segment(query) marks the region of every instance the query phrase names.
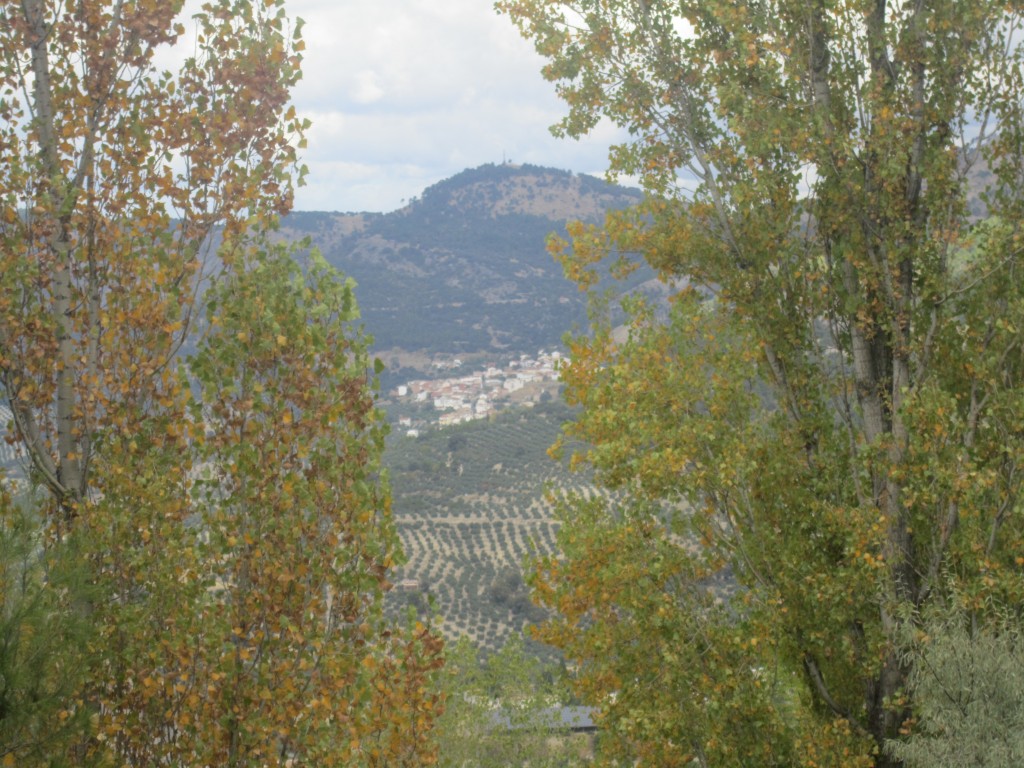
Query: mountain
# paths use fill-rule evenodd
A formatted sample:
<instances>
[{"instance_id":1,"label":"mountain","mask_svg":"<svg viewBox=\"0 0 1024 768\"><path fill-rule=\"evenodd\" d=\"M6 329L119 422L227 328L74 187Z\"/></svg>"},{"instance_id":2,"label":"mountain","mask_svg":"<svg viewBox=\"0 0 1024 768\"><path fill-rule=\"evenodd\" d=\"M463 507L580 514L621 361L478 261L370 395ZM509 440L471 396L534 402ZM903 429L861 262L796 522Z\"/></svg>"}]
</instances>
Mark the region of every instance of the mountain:
<instances>
[{"instance_id":1,"label":"mountain","mask_svg":"<svg viewBox=\"0 0 1024 768\"><path fill-rule=\"evenodd\" d=\"M564 332L585 319L585 300L546 250L546 239L553 231L564 236L567 220L601 221L605 211L637 204L642 192L614 185L594 177L530 165L492 164L465 171L430 187L404 208L387 214L361 213L293 212L281 224L286 237L309 236L328 261L358 282L356 294L367 330L375 337L375 349L456 353L532 352L558 343ZM641 273L625 289L650 277Z\"/></svg>"}]
</instances>

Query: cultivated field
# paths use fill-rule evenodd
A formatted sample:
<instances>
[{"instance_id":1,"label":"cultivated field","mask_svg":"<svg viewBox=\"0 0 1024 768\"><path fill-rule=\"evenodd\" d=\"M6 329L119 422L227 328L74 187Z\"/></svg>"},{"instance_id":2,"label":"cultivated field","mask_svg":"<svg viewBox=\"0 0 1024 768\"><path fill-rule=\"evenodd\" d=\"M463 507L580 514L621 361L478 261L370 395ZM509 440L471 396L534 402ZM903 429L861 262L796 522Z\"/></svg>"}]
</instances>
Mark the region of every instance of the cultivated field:
<instances>
[{"instance_id":1,"label":"cultivated field","mask_svg":"<svg viewBox=\"0 0 1024 768\"><path fill-rule=\"evenodd\" d=\"M521 632L526 623L540 620L544 614L531 604L523 580L523 564L532 555L553 551L557 523L553 520L554 499L569 492L590 496L597 492L583 473L572 473L545 453L571 414L564 405L554 402L503 414L491 420L430 431L415 438L396 435L391 440L384 460L391 473L395 514L408 561L397 573L393 604L411 603L426 610L429 595L443 620L442 630L450 639L466 635L485 648L499 648L510 632Z\"/></svg>"}]
</instances>

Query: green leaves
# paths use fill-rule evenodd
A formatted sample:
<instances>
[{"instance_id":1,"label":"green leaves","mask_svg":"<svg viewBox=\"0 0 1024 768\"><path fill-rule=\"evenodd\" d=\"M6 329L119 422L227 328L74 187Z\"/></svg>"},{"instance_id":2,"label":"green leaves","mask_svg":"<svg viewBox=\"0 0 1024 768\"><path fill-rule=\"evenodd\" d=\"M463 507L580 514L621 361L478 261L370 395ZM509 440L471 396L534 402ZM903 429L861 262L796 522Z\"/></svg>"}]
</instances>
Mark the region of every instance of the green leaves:
<instances>
[{"instance_id":1,"label":"green leaves","mask_svg":"<svg viewBox=\"0 0 1024 768\"><path fill-rule=\"evenodd\" d=\"M526 648L521 637L513 634L503 648L485 659L468 639L462 638L447 654L443 683L447 696L444 714L438 720L439 767L455 768L469 764L492 766L518 764L537 766L580 766L586 762L587 736L573 736L560 716L567 694L551 677L557 670L540 662Z\"/></svg>"},{"instance_id":2,"label":"green leaves","mask_svg":"<svg viewBox=\"0 0 1024 768\"><path fill-rule=\"evenodd\" d=\"M1024 703L1020 679L1021 643L1019 621L1004 616L979 627L972 627L968 618L955 609L946 615L930 617L917 637L908 639L908 657L914 669L909 685L919 702L919 726L908 740L890 742L886 748L912 768L931 766L942 768L961 765L996 766L1014 764L1024 753L1024 745L1020 737Z\"/></svg>"},{"instance_id":3,"label":"green leaves","mask_svg":"<svg viewBox=\"0 0 1024 768\"><path fill-rule=\"evenodd\" d=\"M43 548L34 506L27 497L17 506L5 495L0 496L0 598L3 602L0 617L0 765L44 765L51 758L90 735L89 711L74 699L87 674L96 667L89 651L94 629L81 609L91 596L86 574L78 558L77 541L66 549L48 550Z\"/></svg>"},{"instance_id":4,"label":"green leaves","mask_svg":"<svg viewBox=\"0 0 1024 768\"><path fill-rule=\"evenodd\" d=\"M1021 432L1020 201L1008 191L1019 168L1021 49L1008 35L1018 11L993 3L946 2L901 6L803 2L674 4L589 1L572 4L512 0L497 3L550 61L545 71L570 109L559 129L578 136L606 118L629 130L632 140L610 152L611 172L637 176L650 195L637 214L609 214L603 229L570 228L572 242L556 244L567 274L589 291L596 263L615 250L637 254L660 272L668 303L626 300L624 327L613 329L599 295L592 334L572 339L572 364L564 373L569 399L584 409L567 434L587 445L575 459L593 464L603 482L625 493L622 506L603 510L580 504L566 516L563 558L538 567L538 596L561 613L544 635L583 663L582 689L613 718L620 701L641 696L636 680L662 674L650 659L668 658L685 685L644 713L620 711L611 748L631 760L650 751L659 765L682 759L659 751L661 743L685 744L699 765L764 763L749 723L773 723L781 754L796 764L897 764L881 747L906 733L914 702L901 693L908 671L895 649L917 609L955 591L965 610L985 614L994 605L1019 605ZM647 647L634 656L631 638L653 636L668 619L685 635L711 639L698 659ZM685 737L664 720L689 688L714 711L743 713L723 732L695 712ZM623 587L645 579L630 562L659 563L672 556L689 569L647 591L668 595L665 606ZM662 544L631 542L637 500L664 505L646 513ZM704 581L719 573L737 583L727 612L709 605ZM977 225L968 218L968 193L987 187L996 218ZM779 689L765 699L743 673L752 664L778 671ZM990 137L966 128L980 114L990 115ZM713 659L713 671L690 672ZM731 642L749 655L730 655Z\"/></svg>"},{"instance_id":5,"label":"green leaves","mask_svg":"<svg viewBox=\"0 0 1024 768\"><path fill-rule=\"evenodd\" d=\"M186 29L178 20L183 2L0 2L0 392L15 412L13 432L32 464L32 479L46 490L37 546L82 565L91 590L78 606L40 590L53 614L54 638L64 638L62 620L87 615L92 631L81 654L96 663L70 682L61 711L94 727L34 755L42 764L319 765L415 764L430 759L428 731L437 699L431 685L441 643L428 627L389 628L380 614L387 572L399 554L379 464L385 426L374 406L374 381L350 281L337 276L316 253L300 269L289 250L270 243L267 232L291 204L293 182L305 173L295 153L309 124L287 101L301 74L301 24L290 30L282 0L211 0L193 14L194 51L174 73L154 65ZM79 650L71 648L40 675L48 686ZM50 729L53 711L41 711L32 727ZM385 745L363 751L349 745L373 739ZM33 566L31 584L46 585Z\"/></svg>"}]
</instances>

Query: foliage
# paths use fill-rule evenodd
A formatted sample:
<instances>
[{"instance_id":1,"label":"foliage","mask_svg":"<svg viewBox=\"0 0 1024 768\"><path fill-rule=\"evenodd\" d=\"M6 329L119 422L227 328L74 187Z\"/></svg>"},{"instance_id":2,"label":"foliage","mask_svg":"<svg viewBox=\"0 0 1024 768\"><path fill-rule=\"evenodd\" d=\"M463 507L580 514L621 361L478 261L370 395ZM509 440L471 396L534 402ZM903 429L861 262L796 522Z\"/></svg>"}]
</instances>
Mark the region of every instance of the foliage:
<instances>
[{"instance_id":1,"label":"foliage","mask_svg":"<svg viewBox=\"0 0 1024 768\"><path fill-rule=\"evenodd\" d=\"M592 335L573 339L566 397L584 410L567 435L592 444L580 454L609 486L632 491L637 505L569 510L560 536L565 556L543 559L534 578L539 598L562 614L541 631L582 665L581 692L604 712L616 755L653 764L739 765L779 759L794 764L900 764L881 747L906 732L916 703L898 638L923 608L955 591L966 611L983 615L991 604L1020 604L1023 547L1020 496L1022 386L1020 222L1021 51L1013 37L1018 7L986 2L888 3L791 0L725 3L503 0L497 4L549 60L544 70L570 108L558 131L580 136L605 117L630 130L634 140L611 151L612 172L638 175L651 195L641 210L610 214L603 228L574 225L570 253L554 242L568 273L584 287L595 285L594 265L613 250L641 255L673 291L668 313L637 299L623 334L597 311ZM986 177L988 222L971 221L966 190ZM728 573L739 588L725 609L709 604L708 584ZM677 713L691 707L729 711L730 728ZM649 708L643 698L661 676L677 677ZM761 727L772 733L773 755L759 755Z\"/></svg>"},{"instance_id":2,"label":"foliage","mask_svg":"<svg viewBox=\"0 0 1024 768\"><path fill-rule=\"evenodd\" d=\"M51 759L89 734L90 723L80 715L73 715L68 706L72 696L80 689L88 663L87 655L93 628L81 609L90 594L75 546L46 550L33 512L11 502L7 494L0 494L0 765L63 765Z\"/></svg>"},{"instance_id":3,"label":"foliage","mask_svg":"<svg viewBox=\"0 0 1024 768\"><path fill-rule=\"evenodd\" d=\"M413 765L429 758L432 742L423 736L439 703L429 681L440 660L439 639L423 625L397 631L384 622L381 611L387 571L399 553L378 463L385 429L368 384L366 342L353 326L357 313L350 285L315 258L304 273L286 250L261 244L236 272L206 294L209 329L188 367L195 386L185 418L151 425L161 441L168 430L190 437L169 451L135 434L126 445L106 447L117 458L110 477L97 473L105 496L90 506L87 518L103 593L130 596L95 606L105 646L117 650L106 659L107 675L95 689L103 714L100 727L116 754L132 764L285 764L291 760L326 765Z\"/></svg>"},{"instance_id":4,"label":"foliage","mask_svg":"<svg viewBox=\"0 0 1024 768\"><path fill-rule=\"evenodd\" d=\"M1019 621L1005 615L981 626L973 626L970 617L958 612L929 620L910 642L912 669L909 685L917 701L920 724L908 741L893 741L887 747L910 768L955 768L973 766L995 767L1019 764L1024 756L1024 687L1021 675L1024 659Z\"/></svg>"},{"instance_id":5,"label":"foliage","mask_svg":"<svg viewBox=\"0 0 1024 768\"><path fill-rule=\"evenodd\" d=\"M22 444L46 499L34 538L42 562L72 560L90 587L84 596L52 594L57 583L29 568L26 595L4 591L10 606L39 598L58 641L81 614L90 631L44 661L13 650L17 674L62 682L60 719L87 722L90 730L42 752L13 740L2 745L15 763L133 765L421 765L433 759L428 731L441 702L431 682L441 662L440 639L422 623L393 628L381 615L388 570L400 556L380 461L386 427L375 408L377 367L371 365L350 283L313 254L301 269L291 251L271 244L267 229L288 206L304 122L287 103L289 90L299 77L302 42L278 0L209 2L195 16L195 51L173 75L154 64L186 30L177 20L184 3L0 2L0 366L1 392L13 411L12 437ZM50 709L35 714L23 701L16 715L38 731L52 722ZM79 657L89 663L77 677L63 674Z\"/></svg>"},{"instance_id":6,"label":"foliage","mask_svg":"<svg viewBox=\"0 0 1024 768\"><path fill-rule=\"evenodd\" d=\"M176 74L158 69L155 56L186 32L177 19L183 3L114 3L89 0L67 3L32 0L0 3L0 159L0 224L3 240L0 303L0 377L36 476L51 492L66 528L89 491L99 441L106 435L135 432L148 400L167 397L167 364L188 330L202 266L200 251L216 225L225 223L229 241L248 218L264 219L289 207L296 138L304 125L287 106L289 88L298 80L302 41L288 27L281 1L255 4L242 0L213 2L195 16L196 50Z\"/></svg>"},{"instance_id":7,"label":"foliage","mask_svg":"<svg viewBox=\"0 0 1024 768\"><path fill-rule=\"evenodd\" d=\"M583 764L580 745L556 717L562 701L554 672L527 653L521 635L513 634L499 652L486 657L468 640L462 639L449 651L445 674L445 688L448 697L445 714L438 720L439 765L447 768L492 767L517 765L542 766L573 766Z\"/></svg>"}]
</instances>

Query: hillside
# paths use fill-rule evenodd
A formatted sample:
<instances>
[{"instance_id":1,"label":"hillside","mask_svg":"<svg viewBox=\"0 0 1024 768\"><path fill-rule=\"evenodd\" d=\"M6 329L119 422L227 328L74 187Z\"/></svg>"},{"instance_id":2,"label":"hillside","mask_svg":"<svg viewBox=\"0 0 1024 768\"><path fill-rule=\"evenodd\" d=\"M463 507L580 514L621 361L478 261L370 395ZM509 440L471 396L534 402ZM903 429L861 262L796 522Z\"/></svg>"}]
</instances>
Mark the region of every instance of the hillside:
<instances>
[{"instance_id":1,"label":"hillside","mask_svg":"<svg viewBox=\"0 0 1024 768\"><path fill-rule=\"evenodd\" d=\"M567 220L601 221L604 211L638 203L641 192L612 185L596 178L547 168L504 164L473 168L432 186L402 209L386 214L294 212L282 222L286 237L308 236L330 262L358 282L357 295L367 329L375 338L375 349L456 353L530 351L557 344L565 331L585 319L585 301L546 250L546 238L553 232L563 233ZM642 272L625 289L650 277Z\"/></svg>"},{"instance_id":2,"label":"hillside","mask_svg":"<svg viewBox=\"0 0 1024 768\"><path fill-rule=\"evenodd\" d=\"M600 221L605 211L635 205L643 196L639 190L613 185L594 177L530 165L490 164L462 172L430 187L403 208L387 213L292 212L282 223L283 234L293 240L308 236L330 262L358 282L357 295L367 330L375 337L375 350L389 363L389 380L420 353L462 355L506 353L512 355L557 345L565 332L586 319L585 298L569 283L545 247L550 234L564 235L567 220ZM968 172L969 205L976 219L986 210L977 193L992 174L984 162L975 161ZM610 283L618 293L631 290L651 280L653 273L645 268L634 273L626 283Z\"/></svg>"},{"instance_id":3,"label":"hillside","mask_svg":"<svg viewBox=\"0 0 1024 768\"><path fill-rule=\"evenodd\" d=\"M526 623L539 621L545 614L530 602L521 569L527 556L552 552L558 524L551 499L572 492L588 497L601 493L583 472L572 473L545 453L572 412L556 400L531 409L515 409L486 420L448 428L430 430L415 438L396 433L389 438L384 460L392 481L394 514L408 562L393 575L396 587L389 597L392 606L411 604L426 612L429 599L442 617L442 630L450 640L466 635L483 648L499 649L512 632L521 632Z\"/></svg>"}]
</instances>

